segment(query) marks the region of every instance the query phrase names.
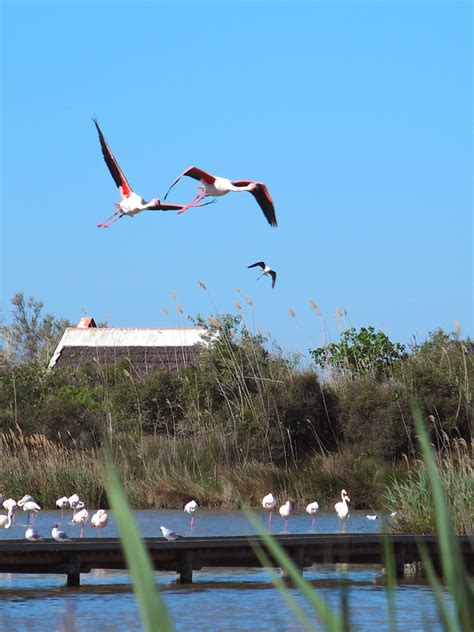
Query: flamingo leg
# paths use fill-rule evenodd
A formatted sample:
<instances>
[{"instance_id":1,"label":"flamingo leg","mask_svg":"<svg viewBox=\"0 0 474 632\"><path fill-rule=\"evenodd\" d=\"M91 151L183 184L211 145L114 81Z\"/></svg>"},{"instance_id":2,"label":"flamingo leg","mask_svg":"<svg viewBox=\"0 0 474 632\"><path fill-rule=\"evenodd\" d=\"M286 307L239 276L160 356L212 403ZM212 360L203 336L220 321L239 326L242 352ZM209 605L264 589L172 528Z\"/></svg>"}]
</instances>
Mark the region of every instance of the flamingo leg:
<instances>
[{"instance_id":1,"label":"flamingo leg","mask_svg":"<svg viewBox=\"0 0 474 632\"><path fill-rule=\"evenodd\" d=\"M185 205L179 210L177 214L181 214L183 213L190 208L197 206L199 202L203 200L206 196L207 198L207 193L203 191L200 191L189 203Z\"/></svg>"},{"instance_id":2,"label":"flamingo leg","mask_svg":"<svg viewBox=\"0 0 474 632\"><path fill-rule=\"evenodd\" d=\"M271 532L272 518L272 511L269 512L268 528Z\"/></svg>"},{"instance_id":3,"label":"flamingo leg","mask_svg":"<svg viewBox=\"0 0 474 632\"><path fill-rule=\"evenodd\" d=\"M81 524L80 538L83 538L84 523Z\"/></svg>"},{"instance_id":4,"label":"flamingo leg","mask_svg":"<svg viewBox=\"0 0 474 632\"><path fill-rule=\"evenodd\" d=\"M313 515L312 522L312 527L316 526L315 525L315 518Z\"/></svg>"},{"instance_id":5,"label":"flamingo leg","mask_svg":"<svg viewBox=\"0 0 474 632\"><path fill-rule=\"evenodd\" d=\"M112 215L102 222L97 225L100 228L107 228L114 223L120 219L124 214L120 208L118 208ZM114 216L116 218L113 220ZM114 221L109 221L112 220Z\"/></svg>"},{"instance_id":6,"label":"flamingo leg","mask_svg":"<svg viewBox=\"0 0 474 632\"><path fill-rule=\"evenodd\" d=\"M288 532L288 521L286 518L285 523L285 532Z\"/></svg>"},{"instance_id":7,"label":"flamingo leg","mask_svg":"<svg viewBox=\"0 0 474 632\"><path fill-rule=\"evenodd\" d=\"M64 521L64 511L61 507L61 525Z\"/></svg>"},{"instance_id":8,"label":"flamingo leg","mask_svg":"<svg viewBox=\"0 0 474 632\"><path fill-rule=\"evenodd\" d=\"M194 514L192 514L190 524L190 530L194 529L193 528L194 522Z\"/></svg>"}]
</instances>

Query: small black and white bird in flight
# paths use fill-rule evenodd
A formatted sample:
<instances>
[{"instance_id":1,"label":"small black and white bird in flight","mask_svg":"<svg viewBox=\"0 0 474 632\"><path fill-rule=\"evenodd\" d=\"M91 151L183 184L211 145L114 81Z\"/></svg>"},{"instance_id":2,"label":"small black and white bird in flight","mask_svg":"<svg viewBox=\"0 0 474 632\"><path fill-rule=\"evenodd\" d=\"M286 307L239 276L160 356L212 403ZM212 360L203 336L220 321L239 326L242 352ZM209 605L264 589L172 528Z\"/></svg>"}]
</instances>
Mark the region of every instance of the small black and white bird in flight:
<instances>
[{"instance_id":1,"label":"small black and white bird in flight","mask_svg":"<svg viewBox=\"0 0 474 632\"><path fill-rule=\"evenodd\" d=\"M262 276L266 275L270 275L272 278L272 289L275 286L277 273L268 266L265 262L261 261L262 262L257 262L248 266L248 268L251 268L259 266L262 270L262 272L257 279L257 280L261 278Z\"/></svg>"},{"instance_id":2,"label":"small black and white bird in flight","mask_svg":"<svg viewBox=\"0 0 474 632\"><path fill-rule=\"evenodd\" d=\"M175 541L176 539L181 538L181 536L177 534L172 530L164 526L160 526L160 529L164 538L169 541Z\"/></svg>"}]
</instances>

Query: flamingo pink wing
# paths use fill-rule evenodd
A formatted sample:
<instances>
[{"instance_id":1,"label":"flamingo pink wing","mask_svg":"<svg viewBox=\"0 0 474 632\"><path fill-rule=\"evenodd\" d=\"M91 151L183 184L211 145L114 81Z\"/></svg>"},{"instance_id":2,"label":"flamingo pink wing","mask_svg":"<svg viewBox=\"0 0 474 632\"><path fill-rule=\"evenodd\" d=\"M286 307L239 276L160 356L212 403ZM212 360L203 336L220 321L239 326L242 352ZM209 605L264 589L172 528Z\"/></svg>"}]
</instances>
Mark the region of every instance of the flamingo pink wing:
<instances>
[{"instance_id":1,"label":"flamingo pink wing","mask_svg":"<svg viewBox=\"0 0 474 632\"><path fill-rule=\"evenodd\" d=\"M131 193L132 189L117 162L110 148L107 143L103 134L98 124L97 120L93 119L95 125L98 133L103 156L107 166L122 196L125 197Z\"/></svg>"},{"instance_id":2,"label":"flamingo pink wing","mask_svg":"<svg viewBox=\"0 0 474 632\"><path fill-rule=\"evenodd\" d=\"M168 190L164 197L165 201L170 191L177 183L182 177L187 176L200 181L203 181L207 184L212 184L215 180L215 176L212 175L194 166L190 166L179 175L171 185Z\"/></svg>"},{"instance_id":3,"label":"flamingo pink wing","mask_svg":"<svg viewBox=\"0 0 474 632\"><path fill-rule=\"evenodd\" d=\"M276 227L277 223L273 201L265 184L256 181L256 189L249 192L255 197L267 220L271 226ZM250 181L238 180L231 183L236 186L247 186L254 181Z\"/></svg>"}]
</instances>

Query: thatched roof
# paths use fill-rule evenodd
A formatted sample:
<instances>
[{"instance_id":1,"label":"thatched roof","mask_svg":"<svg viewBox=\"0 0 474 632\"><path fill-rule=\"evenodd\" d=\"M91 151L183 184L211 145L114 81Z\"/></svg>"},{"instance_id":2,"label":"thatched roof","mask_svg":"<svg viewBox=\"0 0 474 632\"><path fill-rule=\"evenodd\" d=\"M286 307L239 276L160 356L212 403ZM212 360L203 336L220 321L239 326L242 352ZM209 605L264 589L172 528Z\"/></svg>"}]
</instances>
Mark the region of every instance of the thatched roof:
<instances>
[{"instance_id":1,"label":"thatched roof","mask_svg":"<svg viewBox=\"0 0 474 632\"><path fill-rule=\"evenodd\" d=\"M50 362L49 367L78 366L83 363L88 362L104 365L116 364L124 359L128 359L133 370L140 375L157 370L165 370L176 372L185 367L196 364L199 351L199 344L204 342L205 329L201 328L164 329L112 328L97 328L92 318L83 318L77 327L67 328Z\"/></svg>"}]
</instances>

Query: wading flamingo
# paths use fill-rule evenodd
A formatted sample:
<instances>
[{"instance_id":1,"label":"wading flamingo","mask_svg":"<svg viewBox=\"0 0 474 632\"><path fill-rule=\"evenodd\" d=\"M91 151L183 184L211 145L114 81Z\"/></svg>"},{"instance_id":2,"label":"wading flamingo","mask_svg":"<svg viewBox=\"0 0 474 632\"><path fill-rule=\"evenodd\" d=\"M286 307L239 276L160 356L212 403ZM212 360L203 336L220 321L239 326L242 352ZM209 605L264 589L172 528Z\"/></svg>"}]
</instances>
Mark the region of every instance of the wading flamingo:
<instances>
[{"instance_id":1,"label":"wading flamingo","mask_svg":"<svg viewBox=\"0 0 474 632\"><path fill-rule=\"evenodd\" d=\"M284 521L285 523L285 531L288 531L288 519L292 510L291 504L289 500L284 504L285 505L280 506L279 511L280 515Z\"/></svg>"},{"instance_id":2,"label":"wading flamingo","mask_svg":"<svg viewBox=\"0 0 474 632\"><path fill-rule=\"evenodd\" d=\"M306 513L307 513L312 517L312 521L311 525L313 528L315 524L316 514L319 509L319 504L315 501L310 503L309 503L306 508Z\"/></svg>"},{"instance_id":3,"label":"wading flamingo","mask_svg":"<svg viewBox=\"0 0 474 632\"><path fill-rule=\"evenodd\" d=\"M251 268L259 266L262 270L262 272L257 278L257 280L261 278L263 276L270 275L272 278L272 288L276 287L275 286L276 281L277 273L268 266L265 262L261 261L262 262L257 262L248 266L248 268Z\"/></svg>"},{"instance_id":4,"label":"wading flamingo","mask_svg":"<svg viewBox=\"0 0 474 632\"><path fill-rule=\"evenodd\" d=\"M268 493L262 500L262 505L265 510L269 511L268 528L271 529L271 527L273 511L276 505L277 500L276 497L274 497L272 493Z\"/></svg>"},{"instance_id":5,"label":"wading flamingo","mask_svg":"<svg viewBox=\"0 0 474 632\"><path fill-rule=\"evenodd\" d=\"M348 503L351 501L345 489L341 489L341 495L342 501L337 502L334 507L335 510L340 520L345 521L349 514L349 508Z\"/></svg>"},{"instance_id":6,"label":"wading flamingo","mask_svg":"<svg viewBox=\"0 0 474 632\"><path fill-rule=\"evenodd\" d=\"M28 512L27 520L27 524L34 524L37 518L39 511L41 511L39 504L32 500L27 500L29 501L23 502L23 510ZM21 500L17 503L20 504Z\"/></svg>"},{"instance_id":7,"label":"wading flamingo","mask_svg":"<svg viewBox=\"0 0 474 632\"><path fill-rule=\"evenodd\" d=\"M64 510L69 508L70 507L69 498L64 496L56 500L56 505L61 511L61 523L65 522L64 521Z\"/></svg>"},{"instance_id":8,"label":"wading flamingo","mask_svg":"<svg viewBox=\"0 0 474 632\"><path fill-rule=\"evenodd\" d=\"M11 512L12 516L11 517L11 523L15 522L16 515L17 503L13 498L9 498L3 501L3 507L8 511L6 512Z\"/></svg>"},{"instance_id":9,"label":"wading flamingo","mask_svg":"<svg viewBox=\"0 0 474 632\"><path fill-rule=\"evenodd\" d=\"M0 515L0 529L8 529L11 527L12 521L12 517L13 513L10 509L5 517L5 515Z\"/></svg>"},{"instance_id":10,"label":"wading flamingo","mask_svg":"<svg viewBox=\"0 0 474 632\"><path fill-rule=\"evenodd\" d=\"M162 203L159 199L155 198L147 203L141 196L134 192L118 164L98 124L97 120L92 119L96 127L98 133L103 156L106 164L119 191L122 200L114 205L118 208L109 218L98 224L98 228L107 228L125 215L132 217L145 210L168 211L172 210L177 211L181 211L185 206L176 204Z\"/></svg>"},{"instance_id":11,"label":"wading flamingo","mask_svg":"<svg viewBox=\"0 0 474 632\"><path fill-rule=\"evenodd\" d=\"M99 509L92 517L90 523L92 528L96 528L97 532L97 536L100 537L100 529L105 528L108 522L108 515L105 510Z\"/></svg>"},{"instance_id":12,"label":"wading flamingo","mask_svg":"<svg viewBox=\"0 0 474 632\"><path fill-rule=\"evenodd\" d=\"M75 512L72 519L73 524L76 525L80 524L81 526L80 534L79 538L83 538L84 528L89 516L89 513L86 508L82 508Z\"/></svg>"},{"instance_id":13,"label":"wading flamingo","mask_svg":"<svg viewBox=\"0 0 474 632\"><path fill-rule=\"evenodd\" d=\"M270 225L276 227L277 223L273 201L265 184L255 181L242 180L230 181L229 179L212 175L194 166L191 166L181 173L170 186L164 198L166 200L170 191L182 177L187 176L201 182L201 186L198 187L199 193L186 205L178 211L179 215L189 208L196 206L200 202L207 197L219 197L227 194L230 192L241 192L246 191L251 193L255 198Z\"/></svg>"},{"instance_id":14,"label":"wading flamingo","mask_svg":"<svg viewBox=\"0 0 474 632\"><path fill-rule=\"evenodd\" d=\"M199 502L195 500L190 500L184 507L184 511L190 515L191 515L191 518L189 527L192 531L194 525L195 513L199 510L200 506Z\"/></svg>"}]
</instances>

